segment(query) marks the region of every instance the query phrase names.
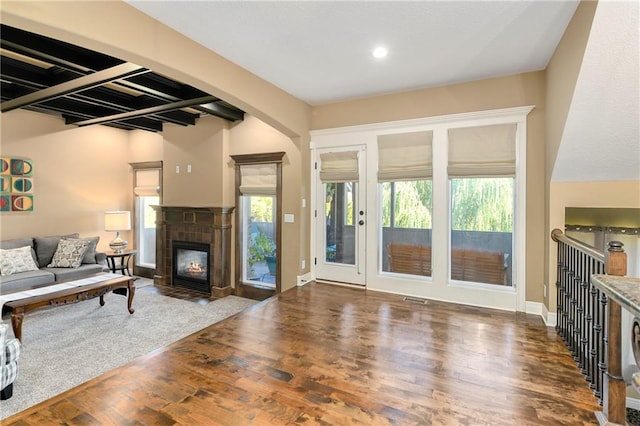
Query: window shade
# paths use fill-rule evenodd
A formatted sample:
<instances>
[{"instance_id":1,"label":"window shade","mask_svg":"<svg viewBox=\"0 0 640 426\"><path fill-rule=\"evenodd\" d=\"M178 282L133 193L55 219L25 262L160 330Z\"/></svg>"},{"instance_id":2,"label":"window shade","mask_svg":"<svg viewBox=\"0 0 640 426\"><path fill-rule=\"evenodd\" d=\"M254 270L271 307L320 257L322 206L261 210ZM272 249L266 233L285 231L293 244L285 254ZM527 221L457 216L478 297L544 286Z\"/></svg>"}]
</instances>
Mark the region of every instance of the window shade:
<instances>
[{"instance_id":1,"label":"window shade","mask_svg":"<svg viewBox=\"0 0 640 426\"><path fill-rule=\"evenodd\" d=\"M242 195L275 195L277 188L277 164L249 164L240 166L241 180L239 189Z\"/></svg>"},{"instance_id":2,"label":"window shade","mask_svg":"<svg viewBox=\"0 0 640 426\"><path fill-rule=\"evenodd\" d=\"M387 135L378 136L378 182L427 179L432 178L432 143L433 135L432 131L424 131L422 132L417 132Z\"/></svg>"},{"instance_id":3,"label":"window shade","mask_svg":"<svg viewBox=\"0 0 640 426\"><path fill-rule=\"evenodd\" d=\"M343 151L341 152L330 152L320 154L321 163L320 178L323 183L332 182L347 182L358 181L359 177L358 162L358 151Z\"/></svg>"},{"instance_id":4,"label":"window shade","mask_svg":"<svg viewBox=\"0 0 640 426\"><path fill-rule=\"evenodd\" d=\"M513 123L478 127L451 129L448 132L449 145L448 162L448 173L450 177L487 176L515 176L516 164L516 158L515 154L516 144L515 138L517 125Z\"/></svg>"},{"instance_id":5,"label":"window shade","mask_svg":"<svg viewBox=\"0 0 640 426\"><path fill-rule=\"evenodd\" d=\"M135 183L134 194L138 196L158 196L160 191L160 170L156 169L144 169L135 171Z\"/></svg>"}]
</instances>

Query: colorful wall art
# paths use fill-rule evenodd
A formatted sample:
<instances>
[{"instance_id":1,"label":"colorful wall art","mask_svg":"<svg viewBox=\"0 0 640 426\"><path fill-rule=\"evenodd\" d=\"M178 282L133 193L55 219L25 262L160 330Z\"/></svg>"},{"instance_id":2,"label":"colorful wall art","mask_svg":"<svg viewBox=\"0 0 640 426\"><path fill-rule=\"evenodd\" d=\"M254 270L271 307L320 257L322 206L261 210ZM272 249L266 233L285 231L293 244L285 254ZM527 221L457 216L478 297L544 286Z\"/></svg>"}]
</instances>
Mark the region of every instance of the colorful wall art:
<instances>
[{"instance_id":1,"label":"colorful wall art","mask_svg":"<svg viewBox=\"0 0 640 426\"><path fill-rule=\"evenodd\" d=\"M0 157L0 211L33 211L34 204L33 199L33 164L32 160L21 158Z\"/></svg>"}]
</instances>

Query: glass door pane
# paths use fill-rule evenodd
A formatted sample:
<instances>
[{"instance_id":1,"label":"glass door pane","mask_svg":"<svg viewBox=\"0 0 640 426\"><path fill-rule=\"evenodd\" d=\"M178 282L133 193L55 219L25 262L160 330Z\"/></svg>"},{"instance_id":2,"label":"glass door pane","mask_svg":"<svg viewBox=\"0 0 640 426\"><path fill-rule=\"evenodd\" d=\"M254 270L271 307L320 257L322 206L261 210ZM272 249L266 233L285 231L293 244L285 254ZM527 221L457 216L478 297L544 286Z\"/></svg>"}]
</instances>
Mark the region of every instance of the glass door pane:
<instances>
[{"instance_id":1,"label":"glass door pane","mask_svg":"<svg viewBox=\"0 0 640 426\"><path fill-rule=\"evenodd\" d=\"M142 267L154 269L156 265L156 212L151 206L160 204L158 196L135 196L136 208L136 228L137 254L135 257L135 264Z\"/></svg>"},{"instance_id":2,"label":"glass door pane","mask_svg":"<svg viewBox=\"0 0 640 426\"><path fill-rule=\"evenodd\" d=\"M357 188L357 182L346 182L344 183L330 183L324 184L325 202L326 233L325 244L325 258L326 262L355 265L356 249L354 198Z\"/></svg>"},{"instance_id":3,"label":"glass door pane","mask_svg":"<svg viewBox=\"0 0 640 426\"><path fill-rule=\"evenodd\" d=\"M265 195L241 196L241 204L242 208L241 215L244 228L242 233L245 239L243 243L243 269L242 274L243 282L257 284L275 288L277 270L276 245L276 237L277 233L275 217L276 201L275 196Z\"/></svg>"}]
</instances>

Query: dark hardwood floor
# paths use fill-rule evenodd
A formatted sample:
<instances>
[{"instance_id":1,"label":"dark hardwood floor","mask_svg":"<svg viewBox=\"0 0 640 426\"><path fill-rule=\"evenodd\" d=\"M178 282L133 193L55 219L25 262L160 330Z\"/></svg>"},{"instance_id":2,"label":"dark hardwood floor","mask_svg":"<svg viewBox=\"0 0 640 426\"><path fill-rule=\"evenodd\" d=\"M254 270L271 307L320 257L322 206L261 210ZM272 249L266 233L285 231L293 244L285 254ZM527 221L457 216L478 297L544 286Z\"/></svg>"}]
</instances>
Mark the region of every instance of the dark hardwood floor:
<instances>
[{"instance_id":1,"label":"dark hardwood floor","mask_svg":"<svg viewBox=\"0 0 640 426\"><path fill-rule=\"evenodd\" d=\"M262 302L237 315L136 360L3 421L3 425L81 424L208 425L354 424L371 425L569 425L597 424L593 412L600 408L569 354L552 328L546 328L538 317L430 301L424 305L405 302L398 296L317 283L311 283Z\"/></svg>"}]
</instances>

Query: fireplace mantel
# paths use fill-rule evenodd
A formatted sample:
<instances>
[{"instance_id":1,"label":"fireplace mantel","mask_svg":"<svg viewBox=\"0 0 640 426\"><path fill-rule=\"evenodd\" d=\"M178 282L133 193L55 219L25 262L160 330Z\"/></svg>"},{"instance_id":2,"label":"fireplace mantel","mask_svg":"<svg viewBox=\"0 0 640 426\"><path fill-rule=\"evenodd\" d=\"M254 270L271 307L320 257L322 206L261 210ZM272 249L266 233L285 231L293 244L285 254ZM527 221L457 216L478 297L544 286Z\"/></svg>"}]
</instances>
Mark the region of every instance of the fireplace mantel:
<instances>
[{"instance_id":1,"label":"fireplace mantel","mask_svg":"<svg viewBox=\"0 0 640 426\"><path fill-rule=\"evenodd\" d=\"M232 293L232 289L230 285L230 254L232 219L233 207L208 207L162 205L153 207L156 212L156 274L154 278L154 285L175 286L172 281L173 261L173 251L172 241L183 241L210 244L210 293L213 298L223 297Z\"/></svg>"}]
</instances>

